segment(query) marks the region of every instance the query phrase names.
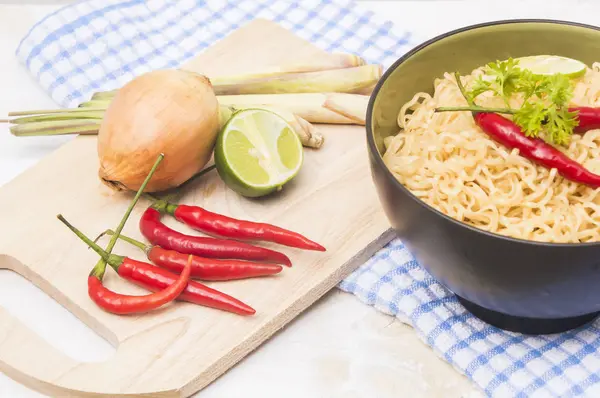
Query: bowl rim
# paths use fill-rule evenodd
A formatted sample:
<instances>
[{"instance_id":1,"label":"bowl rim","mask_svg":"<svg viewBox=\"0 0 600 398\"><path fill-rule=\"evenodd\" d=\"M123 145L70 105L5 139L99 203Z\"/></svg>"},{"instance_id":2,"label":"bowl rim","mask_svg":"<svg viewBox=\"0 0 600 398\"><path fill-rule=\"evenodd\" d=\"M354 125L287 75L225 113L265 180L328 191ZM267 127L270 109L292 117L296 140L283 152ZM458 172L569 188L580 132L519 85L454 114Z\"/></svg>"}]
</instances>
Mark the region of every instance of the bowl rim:
<instances>
[{"instance_id":1,"label":"bowl rim","mask_svg":"<svg viewBox=\"0 0 600 398\"><path fill-rule=\"evenodd\" d=\"M384 170L385 177L392 180L393 185L405 193L418 204L459 227L465 228L475 233L481 234L510 243L514 243L555 248L591 247L600 245L600 241L594 242L571 243L549 242L542 242L512 237L484 230L460 221L443 213L415 196L411 191L398 181L385 164L376 144L372 125L373 107L380 91L391 74L403 63L423 49L437 42L460 33L487 27L500 25L534 23L544 24L567 25L593 30L600 31L600 26L596 26L572 21L549 19L534 19L506 19L486 22L469 25L442 33L417 45L401 56L385 71L375 86L369 98L366 115L366 128L368 149L378 166Z\"/></svg>"}]
</instances>

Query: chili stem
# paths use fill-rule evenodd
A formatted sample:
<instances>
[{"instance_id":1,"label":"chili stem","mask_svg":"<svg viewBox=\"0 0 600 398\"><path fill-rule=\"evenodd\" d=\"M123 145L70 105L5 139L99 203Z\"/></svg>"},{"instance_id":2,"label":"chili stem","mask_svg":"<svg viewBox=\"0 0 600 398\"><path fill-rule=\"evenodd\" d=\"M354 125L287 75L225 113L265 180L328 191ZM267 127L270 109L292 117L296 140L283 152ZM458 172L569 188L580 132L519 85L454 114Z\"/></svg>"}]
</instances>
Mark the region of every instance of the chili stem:
<instances>
[{"instance_id":1,"label":"chili stem","mask_svg":"<svg viewBox=\"0 0 600 398\"><path fill-rule=\"evenodd\" d=\"M435 109L435 112L463 111L468 111L486 113L496 113L511 114L515 114L516 110L508 108L490 108L482 107L474 105L475 106L459 107L440 107Z\"/></svg>"},{"instance_id":2,"label":"chili stem","mask_svg":"<svg viewBox=\"0 0 600 398\"><path fill-rule=\"evenodd\" d=\"M149 246L140 241L134 239L130 237L124 235L120 235L119 238L120 239L133 245L139 248L143 251L147 251L149 248ZM105 231L100 235L99 235L97 239L98 239L105 235L114 236L115 236L115 231L109 229Z\"/></svg>"},{"instance_id":3,"label":"chili stem","mask_svg":"<svg viewBox=\"0 0 600 398\"><path fill-rule=\"evenodd\" d=\"M161 153L144 181L140 187L119 224L106 249L106 253L110 255L118 239L119 235L123 229L130 215L147 185L151 179L154 173L164 158L164 154ZM100 259L92 271L91 274L102 280L106 267L106 263L104 259Z\"/></svg>"},{"instance_id":4,"label":"chili stem","mask_svg":"<svg viewBox=\"0 0 600 398\"><path fill-rule=\"evenodd\" d=\"M460 78L460 76L459 72L455 72L454 75L459 89L461 93L464 97L469 105L472 106L476 106L474 102L469 97L467 94L466 90Z\"/></svg>"},{"instance_id":5,"label":"chili stem","mask_svg":"<svg viewBox=\"0 0 600 398\"><path fill-rule=\"evenodd\" d=\"M84 242L100 256L104 261L109 262L110 260L110 255L103 249L89 238L81 231L74 226L68 221L64 218L62 214L60 214L56 217L64 224L78 237Z\"/></svg>"},{"instance_id":6,"label":"chili stem","mask_svg":"<svg viewBox=\"0 0 600 398\"><path fill-rule=\"evenodd\" d=\"M147 193L143 193L143 195L142 196L149 200L153 202L160 201L161 199L151 194Z\"/></svg>"},{"instance_id":7,"label":"chili stem","mask_svg":"<svg viewBox=\"0 0 600 398\"><path fill-rule=\"evenodd\" d=\"M146 193L143 194L145 197L155 203L158 202L170 202L174 200L176 196L178 196L183 188L194 180L206 174L216 168L214 164L208 167L207 167L196 174L189 179L184 183L179 186L177 192L173 192L162 198L157 197L153 195Z\"/></svg>"}]
</instances>

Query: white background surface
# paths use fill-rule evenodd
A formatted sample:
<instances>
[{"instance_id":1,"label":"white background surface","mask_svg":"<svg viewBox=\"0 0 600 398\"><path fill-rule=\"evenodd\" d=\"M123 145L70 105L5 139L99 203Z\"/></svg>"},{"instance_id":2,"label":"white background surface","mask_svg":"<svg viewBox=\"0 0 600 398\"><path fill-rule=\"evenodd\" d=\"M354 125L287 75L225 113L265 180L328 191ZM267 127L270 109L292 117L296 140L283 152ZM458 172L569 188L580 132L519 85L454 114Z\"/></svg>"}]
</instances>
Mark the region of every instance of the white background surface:
<instances>
[{"instance_id":1,"label":"white background surface","mask_svg":"<svg viewBox=\"0 0 600 398\"><path fill-rule=\"evenodd\" d=\"M439 397L451 398L479 396L472 384L442 361L416 337L412 329L364 305L353 297L336 289L197 396L204 398L295 397L342 397L346 398ZM569 20L593 24L600 18L600 2L592 0L518 1L465 0L461 1L417 1L399 0L395 1L359 1L369 8L414 33L417 40L422 41L449 30L475 23L512 18L545 18ZM8 271L0 270L0 304L57 348L80 361L100 361L111 356L114 349L58 305L22 278ZM14 56L16 47L31 25L69 0L38 0L29 2L0 1L0 92L0 118L10 110L55 108L56 104L44 93L17 62ZM4 126L0 125L0 185L9 181L70 138L13 138ZM37 397L41 396L0 374L0 397ZM9 231L0 230L0 239ZM19 204L15 202L15 211L19 211Z\"/></svg>"}]
</instances>

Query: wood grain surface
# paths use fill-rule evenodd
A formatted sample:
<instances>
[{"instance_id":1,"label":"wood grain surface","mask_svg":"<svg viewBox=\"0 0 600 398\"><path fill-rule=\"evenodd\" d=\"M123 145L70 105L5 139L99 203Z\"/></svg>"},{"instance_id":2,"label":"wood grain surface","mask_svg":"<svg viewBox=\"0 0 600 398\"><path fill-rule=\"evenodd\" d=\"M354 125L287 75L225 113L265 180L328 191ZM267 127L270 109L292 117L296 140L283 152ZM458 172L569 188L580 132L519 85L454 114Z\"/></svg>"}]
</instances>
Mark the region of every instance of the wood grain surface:
<instances>
[{"instance_id":1,"label":"wood grain surface","mask_svg":"<svg viewBox=\"0 0 600 398\"><path fill-rule=\"evenodd\" d=\"M60 213L91 237L110 227L115 228L133 194L113 192L99 182L97 175L96 137L77 137L0 189L0 268L11 269L27 278L118 348L115 356L104 363L79 363L58 351L0 307L0 370L21 383L51 396L120 396L187 397L201 389L227 370L314 302L392 238L388 223L379 204L369 171L364 126L318 126L327 139L321 150L306 149L305 163L298 177L279 194L258 200L246 200L225 187L214 171L191 184L180 199L180 203L195 204L230 216L273 223L300 232L326 246L327 253L307 252L274 245L265 245L287 253L295 264L275 277L208 284L253 306L257 311L256 316L244 317L187 303L172 304L159 311L140 316L116 316L102 311L88 298L86 277L98 258L55 218ZM323 57L327 54L272 22L256 20L239 29L187 63L184 67L212 76L253 71L285 61ZM110 269L105 278L107 286L122 293L143 294L148 292L121 279ZM141 239L137 221L149 202L142 200L132 215L123 233ZM143 260L143 254L127 244L119 243L113 252ZM192 230L165 216L166 224L183 232L195 234Z\"/></svg>"}]
</instances>

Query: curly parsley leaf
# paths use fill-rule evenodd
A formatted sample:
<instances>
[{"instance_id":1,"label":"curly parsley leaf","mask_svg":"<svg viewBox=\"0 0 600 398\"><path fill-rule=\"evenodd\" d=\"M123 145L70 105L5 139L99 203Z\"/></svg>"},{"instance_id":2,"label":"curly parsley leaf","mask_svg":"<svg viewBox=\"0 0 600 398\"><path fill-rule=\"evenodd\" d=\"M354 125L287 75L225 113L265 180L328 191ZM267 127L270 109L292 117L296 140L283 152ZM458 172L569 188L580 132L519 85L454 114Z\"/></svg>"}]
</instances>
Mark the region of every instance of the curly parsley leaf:
<instances>
[{"instance_id":1,"label":"curly parsley leaf","mask_svg":"<svg viewBox=\"0 0 600 398\"><path fill-rule=\"evenodd\" d=\"M530 70L521 70L518 66L518 62L511 58L507 60L490 63L484 68L485 76L481 76L476 79L467 95L472 100L483 93L489 91L502 98L513 115L513 121L520 126L528 137L538 137L540 133L545 132L544 139L559 145L563 145L568 143L575 127L578 126L577 113L569 112L567 106L573 95L573 88L569 77L562 74L544 76L534 75ZM514 93L523 93L523 103L518 109L510 109L509 102Z\"/></svg>"},{"instance_id":2,"label":"curly parsley leaf","mask_svg":"<svg viewBox=\"0 0 600 398\"><path fill-rule=\"evenodd\" d=\"M573 131L578 124L577 113L575 112L571 112L566 108L560 108L555 105L551 105L547 110L546 121L547 131L549 135L549 140L558 145L563 145L568 144Z\"/></svg>"},{"instance_id":3,"label":"curly parsley leaf","mask_svg":"<svg viewBox=\"0 0 600 398\"><path fill-rule=\"evenodd\" d=\"M476 97L477 97L483 93L489 91L491 88L492 82L484 80L480 75L473 83L472 87L469 93L469 98L470 96L471 101L474 101Z\"/></svg>"},{"instance_id":4,"label":"curly parsley leaf","mask_svg":"<svg viewBox=\"0 0 600 398\"><path fill-rule=\"evenodd\" d=\"M531 137L537 137L542 130L545 121L547 116L547 110L544 104L540 102L533 103L529 102L525 102L521 108L517 110L513 117L513 121L522 128L526 136Z\"/></svg>"},{"instance_id":5,"label":"curly parsley leaf","mask_svg":"<svg viewBox=\"0 0 600 398\"><path fill-rule=\"evenodd\" d=\"M517 88L515 91L523 94L524 98L523 103L525 104L529 99L533 97L537 97L541 99L546 89L547 83L545 79L541 79L528 70L523 70L517 84Z\"/></svg>"},{"instance_id":6,"label":"curly parsley leaf","mask_svg":"<svg viewBox=\"0 0 600 398\"><path fill-rule=\"evenodd\" d=\"M556 74L545 78L547 82L544 88L545 88L548 99L554 104L558 106L566 106L573 96L573 92L570 79L566 76L561 74Z\"/></svg>"},{"instance_id":7,"label":"curly parsley leaf","mask_svg":"<svg viewBox=\"0 0 600 398\"><path fill-rule=\"evenodd\" d=\"M495 86L492 86L492 90L500 97L507 101L517 89L517 83L519 80L522 73L521 69L517 65L518 62L511 58L505 61L488 63L486 69L486 74L491 77L494 78Z\"/></svg>"}]
</instances>

